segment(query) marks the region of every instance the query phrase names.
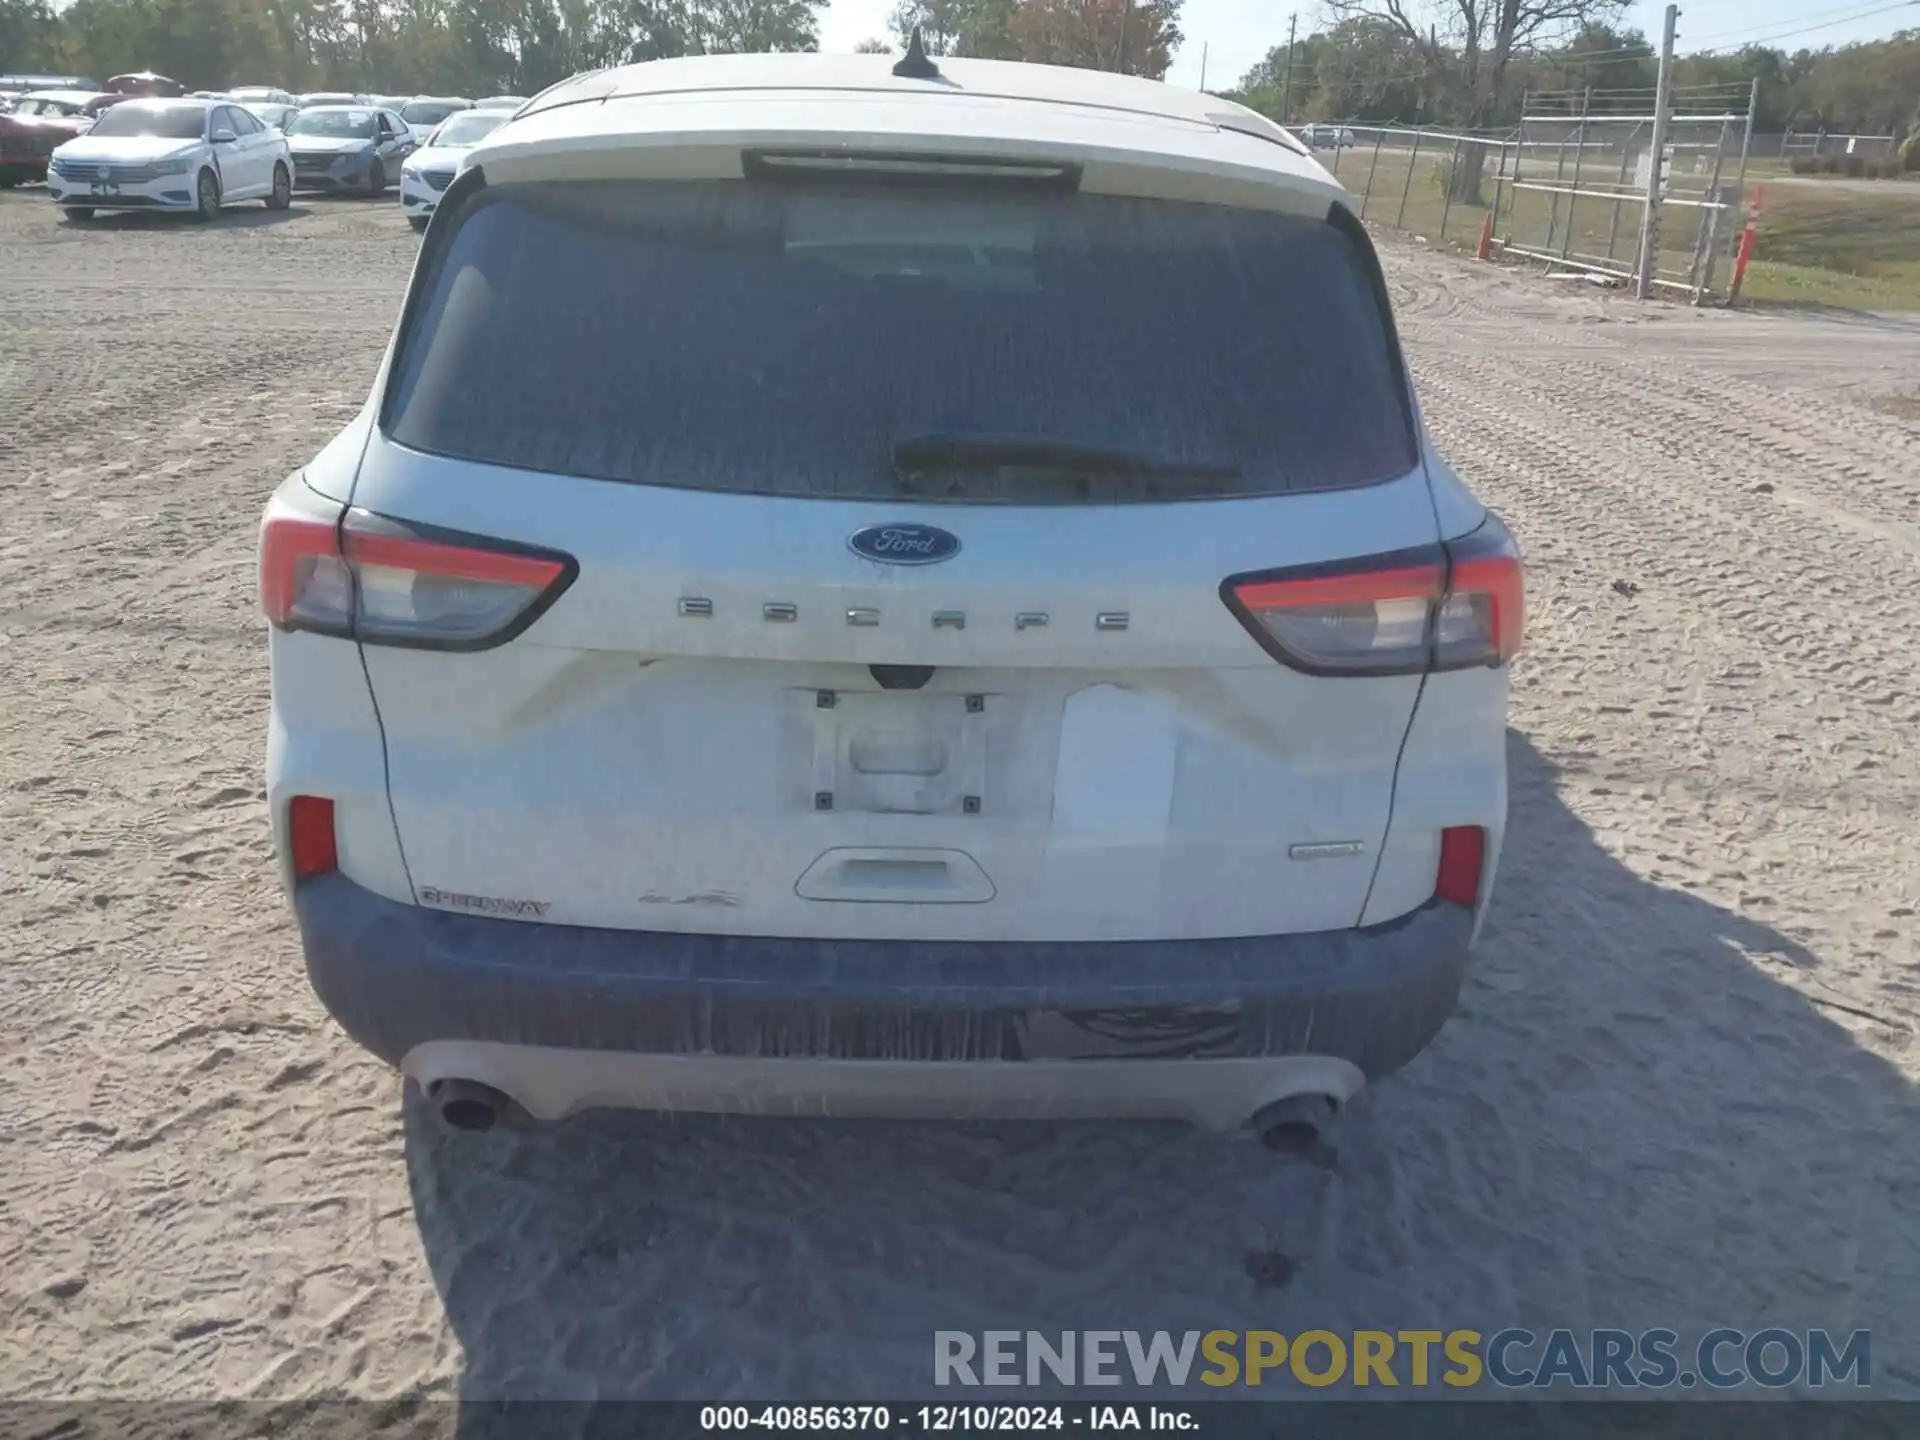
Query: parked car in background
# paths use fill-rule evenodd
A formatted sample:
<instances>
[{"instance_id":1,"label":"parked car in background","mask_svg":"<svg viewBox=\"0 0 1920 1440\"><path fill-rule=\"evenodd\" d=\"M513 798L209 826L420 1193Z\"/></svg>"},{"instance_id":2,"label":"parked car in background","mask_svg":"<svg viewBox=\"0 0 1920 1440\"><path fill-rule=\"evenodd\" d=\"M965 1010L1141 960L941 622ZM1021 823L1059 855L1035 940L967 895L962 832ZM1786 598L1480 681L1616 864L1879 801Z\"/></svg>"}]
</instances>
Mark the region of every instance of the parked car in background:
<instances>
[{"instance_id":1,"label":"parked car in background","mask_svg":"<svg viewBox=\"0 0 1920 1440\"><path fill-rule=\"evenodd\" d=\"M367 95L355 92L313 92L299 96L298 103L301 108L323 106L350 105L369 106L372 102Z\"/></svg>"},{"instance_id":2,"label":"parked car in background","mask_svg":"<svg viewBox=\"0 0 1920 1440\"><path fill-rule=\"evenodd\" d=\"M510 111L473 109L457 113L444 120L404 164L401 171L400 194L402 207L413 230L424 231L439 198L453 180L463 155L512 118Z\"/></svg>"},{"instance_id":3,"label":"parked car in background","mask_svg":"<svg viewBox=\"0 0 1920 1440\"><path fill-rule=\"evenodd\" d=\"M69 75L0 73L0 101L9 105L24 94L49 90L77 90L95 93L102 88L97 81L87 77Z\"/></svg>"},{"instance_id":4,"label":"parked car in background","mask_svg":"<svg viewBox=\"0 0 1920 1440\"><path fill-rule=\"evenodd\" d=\"M266 124L277 130L284 131L287 123L291 117L299 113L299 107L291 104L266 102L247 102L247 108Z\"/></svg>"},{"instance_id":5,"label":"parked car in background","mask_svg":"<svg viewBox=\"0 0 1920 1440\"><path fill-rule=\"evenodd\" d=\"M107 109L127 98L116 93L61 89L33 92L17 97L13 113L22 116L37 116L44 118L74 119L89 124Z\"/></svg>"},{"instance_id":6,"label":"parked car in background","mask_svg":"<svg viewBox=\"0 0 1920 1440\"><path fill-rule=\"evenodd\" d=\"M395 112L375 106L305 106L288 121L285 133L292 152L295 188L339 192L355 191L375 196L383 193L415 146L410 130Z\"/></svg>"},{"instance_id":7,"label":"parked car in background","mask_svg":"<svg viewBox=\"0 0 1920 1440\"><path fill-rule=\"evenodd\" d=\"M1297 132L1300 139L1311 147L1319 149L1332 148L1336 149L1353 147L1356 142L1354 133L1349 127L1315 123L1304 126Z\"/></svg>"},{"instance_id":8,"label":"parked car in background","mask_svg":"<svg viewBox=\"0 0 1920 1440\"><path fill-rule=\"evenodd\" d=\"M471 109L474 102L466 98L421 96L414 98L399 108L398 112L403 120L418 134L425 134L455 113Z\"/></svg>"},{"instance_id":9,"label":"parked car in background","mask_svg":"<svg viewBox=\"0 0 1920 1440\"><path fill-rule=\"evenodd\" d=\"M184 96L185 88L181 83L150 71L116 75L108 80L105 90L131 97L160 98L175 98Z\"/></svg>"},{"instance_id":10,"label":"parked car in background","mask_svg":"<svg viewBox=\"0 0 1920 1440\"><path fill-rule=\"evenodd\" d=\"M127 99L107 110L88 133L55 149L49 166L47 183L53 200L73 220L87 220L100 209L180 211L211 221L223 205L259 198L271 209L287 209L292 194L292 164L285 139L240 105L191 99Z\"/></svg>"},{"instance_id":11,"label":"parked car in background","mask_svg":"<svg viewBox=\"0 0 1920 1440\"><path fill-rule=\"evenodd\" d=\"M370 103L375 107L392 111L397 114L408 102L417 97L400 95L386 95L374 94L369 97Z\"/></svg>"},{"instance_id":12,"label":"parked car in background","mask_svg":"<svg viewBox=\"0 0 1920 1440\"><path fill-rule=\"evenodd\" d=\"M399 1068L453 1127L602 1106L798 1113L1178 1115L1298 1147L1334 1109L1420 1053L1453 1012L1493 885L1506 815L1508 664L1522 642L1521 562L1509 532L1442 460L1424 427L1360 204L1271 121L1221 98L1113 73L946 57L902 79L887 57L753 54L656 61L561 82L469 154L441 199L373 394L340 435L274 493L261 528L260 595L271 629L268 807L314 990L350 1036Z\"/></svg>"},{"instance_id":13,"label":"parked car in background","mask_svg":"<svg viewBox=\"0 0 1920 1440\"><path fill-rule=\"evenodd\" d=\"M498 95L479 99L474 102L474 108L489 109L515 110L526 103L528 97L508 95Z\"/></svg>"},{"instance_id":14,"label":"parked car in background","mask_svg":"<svg viewBox=\"0 0 1920 1440\"><path fill-rule=\"evenodd\" d=\"M269 104L292 107L296 104L295 97L283 89L271 86L240 86L230 92L232 98L248 105Z\"/></svg>"},{"instance_id":15,"label":"parked car in background","mask_svg":"<svg viewBox=\"0 0 1920 1440\"><path fill-rule=\"evenodd\" d=\"M9 112L0 116L0 189L43 180L53 149L90 129L100 114L125 97L79 90L47 90L18 96Z\"/></svg>"}]
</instances>

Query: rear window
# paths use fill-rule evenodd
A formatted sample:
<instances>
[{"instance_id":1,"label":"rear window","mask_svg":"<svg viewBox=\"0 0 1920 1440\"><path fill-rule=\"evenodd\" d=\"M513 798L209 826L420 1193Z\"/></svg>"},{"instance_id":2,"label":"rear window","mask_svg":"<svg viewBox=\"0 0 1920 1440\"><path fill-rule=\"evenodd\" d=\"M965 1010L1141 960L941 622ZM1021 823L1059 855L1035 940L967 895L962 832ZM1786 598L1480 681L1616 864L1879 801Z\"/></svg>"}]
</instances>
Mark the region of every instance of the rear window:
<instances>
[{"instance_id":1,"label":"rear window","mask_svg":"<svg viewBox=\"0 0 1920 1440\"><path fill-rule=\"evenodd\" d=\"M1417 463L1401 383L1369 276L1351 239L1324 220L1195 204L1084 195L875 191L725 182L569 182L484 191L422 283L386 401L387 432L401 444L450 457L621 482L769 495L1026 503L1206 498L1357 486L1404 474ZM1026 447L1011 462L991 444L954 447L936 475L900 464L902 442L925 451L931 437L1008 437ZM1071 458L1082 451L1151 461L1131 475Z\"/></svg>"}]
</instances>

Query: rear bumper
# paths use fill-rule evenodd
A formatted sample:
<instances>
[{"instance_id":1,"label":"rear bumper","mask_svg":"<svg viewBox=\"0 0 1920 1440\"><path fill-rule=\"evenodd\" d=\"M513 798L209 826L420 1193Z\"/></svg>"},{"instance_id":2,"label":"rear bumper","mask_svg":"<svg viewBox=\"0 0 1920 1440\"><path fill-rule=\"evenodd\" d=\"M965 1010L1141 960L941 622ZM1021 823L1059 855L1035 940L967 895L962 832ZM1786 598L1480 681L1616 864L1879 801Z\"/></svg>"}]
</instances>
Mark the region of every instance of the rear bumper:
<instances>
[{"instance_id":1,"label":"rear bumper","mask_svg":"<svg viewBox=\"0 0 1920 1440\"><path fill-rule=\"evenodd\" d=\"M336 874L301 882L293 896L312 985L325 1006L359 1044L422 1079L455 1076L459 1055L487 1057L494 1073L559 1053L600 1052L544 1108L559 1114L632 1083L635 1057L648 1057L648 1092L688 1105L679 1078L706 1061L723 1089L765 1087L764 1062L827 1061L815 1074L822 1088L868 1089L883 1069L949 1072L963 1091L1039 1084L1059 1066L1185 1070L1168 1062L1226 1062L1239 1071L1300 1071L1300 1060L1333 1061L1372 1081L1404 1065L1428 1044L1452 1012L1467 969L1473 912L1437 902L1369 930L1192 942L1000 943L825 941L602 930L456 914L391 902ZM602 1072L623 1056L627 1079Z\"/></svg>"}]
</instances>

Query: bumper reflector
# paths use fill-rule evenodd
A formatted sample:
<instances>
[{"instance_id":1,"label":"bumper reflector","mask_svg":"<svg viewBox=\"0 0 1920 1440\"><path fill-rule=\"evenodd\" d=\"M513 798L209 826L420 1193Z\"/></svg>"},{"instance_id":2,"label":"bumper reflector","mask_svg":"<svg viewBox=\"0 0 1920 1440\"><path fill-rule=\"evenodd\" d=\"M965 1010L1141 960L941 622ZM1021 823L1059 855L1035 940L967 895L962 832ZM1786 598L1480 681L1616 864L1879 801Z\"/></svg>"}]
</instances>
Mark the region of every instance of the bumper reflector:
<instances>
[{"instance_id":1,"label":"bumper reflector","mask_svg":"<svg viewBox=\"0 0 1920 1440\"><path fill-rule=\"evenodd\" d=\"M288 832L295 876L299 880L335 871L337 867L337 851L334 822L334 803L331 799L300 795L290 799L288 815Z\"/></svg>"},{"instance_id":2,"label":"bumper reflector","mask_svg":"<svg viewBox=\"0 0 1920 1440\"><path fill-rule=\"evenodd\" d=\"M1441 900L1470 908L1478 902L1485 847L1485 831L1479 826L1446 827L1441 833L1441 850L1436 883L1436 894Z\"/></svg>"}]
</instances>

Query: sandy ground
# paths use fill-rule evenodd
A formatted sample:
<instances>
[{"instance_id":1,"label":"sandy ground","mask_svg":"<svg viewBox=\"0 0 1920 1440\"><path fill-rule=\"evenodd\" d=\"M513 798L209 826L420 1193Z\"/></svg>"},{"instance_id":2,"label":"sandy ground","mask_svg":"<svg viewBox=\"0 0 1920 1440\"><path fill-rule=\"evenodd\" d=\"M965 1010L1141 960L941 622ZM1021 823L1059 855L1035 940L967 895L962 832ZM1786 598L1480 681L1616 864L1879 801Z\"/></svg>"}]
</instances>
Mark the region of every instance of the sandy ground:
<instances>
[{"instance_id":1,"label":"sandy ground","mask_svg":"<svg viewBox=\"0 0 1920 1440\"><path fill-rule=\"evenodd\" d=\"M1920 396L1920 325L1863 318L1752 317L1643 306L1397 248L1388 259L1428 415L1443 446L1521 536L1531 558L1532 646L1516 670L1510 845L1470 993L1437 1046L1349 1118L1335 1153L1303 1163L1164 1126L927 1127L590 1116L543 1136L443 1137L406 1110L397 1078L347 1043L313 1001L270 866L261 793L267 679L251 569L259 506L357 405L397 309L415 243L393 207L346 202L228 216L211 230L138 219L67 228L35 190L0 200L0 1044L0 1396L902 1396L928 1388L933 1328L1478 1326L1872 1327L1877 1393L1920 1394L1920 1044L1920 845L1920 422L1896 413Z\"/></svg>"}]
</instances>

